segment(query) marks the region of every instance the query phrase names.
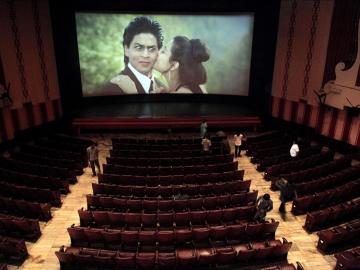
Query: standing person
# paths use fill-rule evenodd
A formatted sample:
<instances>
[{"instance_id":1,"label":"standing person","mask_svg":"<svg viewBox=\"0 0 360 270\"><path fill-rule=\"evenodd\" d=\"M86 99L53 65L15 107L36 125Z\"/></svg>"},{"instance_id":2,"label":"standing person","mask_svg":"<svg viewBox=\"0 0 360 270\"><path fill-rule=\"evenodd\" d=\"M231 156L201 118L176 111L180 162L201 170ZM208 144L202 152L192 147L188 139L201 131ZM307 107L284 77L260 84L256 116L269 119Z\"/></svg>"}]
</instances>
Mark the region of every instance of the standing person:
<instances>
[{"instance_id":1,"label":"standing person","mask_svg":"<svg viewBox=\"0 0 360 270\"><path fill-rule=\"evenodd\" d=\"M260 222L264 222L267 212L271 211L273 208L273 202L270 197L271 196L267 193L263 194L265 195L259 197L256 202L256 209L257 211L254 217L254 220Z\"/></svg>"},{"instance_id":2,"label":"standing person","mask_svg":"<svg viewBox=\"0 0 360 270\"><path fill-rule=\"evenodd\" d=\"M201 143L203 147L203 151L205 154L210 153L211 141L208 136L209 135L205 135L204 138L203 138Z\"/></svg>"},{"instance_id":3,"label":"standing person","mask_svg":"<svg viewBox=\"0 0 360 270\"><path fill-rule=\"evenodd\" d=\"M160 72L164 77L168 84L167 93L206 94L207 92L204 86L207 80L206 70L202 62L206 62L210 57L208 50L204 43L199 39L190 39L184 36L175 36L164 48L160 50L158 59L154 67L154 69Z\"/></svg>"},{"instance_id":4,"label":"standing person","mask_svg":"<svg viewBox=\"0 0 360 270\"><path fill-rule=\"evenodd\" d=\"M101 172L100 167L99 161L98 158L98 152L97 143L93 142L92 145L87 148L87 156L90 167L91 165L92 172L92 176L96 176L96 175L95 164L97 168L99 173Z\"/></svg>"},{"instance_id":5,"label":"standing person","mask_svg":"<svg viewBox=\"0 0 360 270\"><path fill-rule=\"evenodd\" d=\"M241 150L243 135L239 132L237 132L234 136L235 153L235 158L240 157L241 157Z\"/></svg>"},{"instance_id":6,"label":"standing person","mask_svg":"<svg viewBox=\"0 0 360 270\"><path fill-rule=\"evenodd\" d=\"M207 127L208 127L207 123L205 119L203 119L201 124L200 125L200 136L201 138L205 138L205 137L207 134Z\"/></svg>"},{"instance_id":7,"label":"standing person","mask_svg":"<svg viewBox=\"0 0 360 270\"><path fill-rule=\"evenodd\" d=\"M291 157L295 158L296 157L298 156L300 150L298 144L297 145L296 141L293 141L293 143L290 149L290 153Z\"/></svg>"},{"instance_id":8,"label":"standing person","mask_svg":"<svg viewBox=\"0 0 360 270\"><path fill-rule=\"evenodd\" d=\"M163 88L153 75L153 68L158 57L159 50L162 46L163 38L161 26L158 22L154 21L147 17L141 17L137 17L132 21L128 25L125 29L123 35L123 44L125 69L120 72L120 74L111 79L108 84L96 90L92 95L110 95L133 94L148 94L154 92L158 88Z\"/></svg>"},{"instance_id":9,"label":"standing person","mask_svg":"<svg viewBox=\"0 0 360 270\"><path fill-rule=\"evenodd\" d=\"M282 179L277 180L275 184L276 186L280 191L280 199L281 203L279 208L279 212L284 213L286 209L285 210L285 205L288 198L288 197L292 196L292 189L290 183L284 178L280 178Z\"/></svg>"}]
</instances>

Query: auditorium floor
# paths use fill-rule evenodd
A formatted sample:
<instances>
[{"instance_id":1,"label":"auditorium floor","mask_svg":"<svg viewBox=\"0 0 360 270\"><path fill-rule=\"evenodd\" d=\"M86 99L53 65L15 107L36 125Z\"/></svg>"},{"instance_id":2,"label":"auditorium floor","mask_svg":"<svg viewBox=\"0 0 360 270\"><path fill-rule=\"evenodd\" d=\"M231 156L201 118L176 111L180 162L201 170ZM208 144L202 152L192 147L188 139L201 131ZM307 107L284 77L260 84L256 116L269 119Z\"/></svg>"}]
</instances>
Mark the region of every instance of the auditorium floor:
<instances>
[{"instance_id":1,"label":"auditorium floor","mask_svg":"<svg viewBox=\"0 0 360 270\"><path fill-rule=\"evenodd\" d=\"M30 256L21 267L13 266L9 266L10 270L18 269L27 270L56 270L60 269L58 261L54 253L63 245L70 246L70 239L66 229L74 223L79 226L79 219L77 210L82 207L86 208L86 194L92 193L91 183L97 182L97 178L91 176L91 172L90 168L86 168L83 175L78 178L78 183L70 187L71 193L63 197L63 204L61 208L52 208L53 218L47 223L41 222L41 226L42 236L34 243L26 242ZM245 179L252 179L251 189L258 189L260 194L266 192L270 194L274 202L274 209L268 214L267 218L272 218L281 222L276 234L276 238L280 238L284 237L289 241L294 242L288 256L288 261L295 264L297 261L301 262L305 269L328 270L333 269L335 265L335 259L333 255L324 256L317 251L316 246L318 238L316 234L308 234L302 227L305 221L305 215L295 216L290 213L291 203L286 204L287 213L282 217L278 211L279 204L279 194L270 190L270 183L263 180L262 174L258 172L248 158L243 154L239 160L239 168L245 169ZM111 133L103 136L97 135L87 135L98 142L100 153L100 164L105 163L105 157L109 155Z\"/></svg>"}]
</instances>

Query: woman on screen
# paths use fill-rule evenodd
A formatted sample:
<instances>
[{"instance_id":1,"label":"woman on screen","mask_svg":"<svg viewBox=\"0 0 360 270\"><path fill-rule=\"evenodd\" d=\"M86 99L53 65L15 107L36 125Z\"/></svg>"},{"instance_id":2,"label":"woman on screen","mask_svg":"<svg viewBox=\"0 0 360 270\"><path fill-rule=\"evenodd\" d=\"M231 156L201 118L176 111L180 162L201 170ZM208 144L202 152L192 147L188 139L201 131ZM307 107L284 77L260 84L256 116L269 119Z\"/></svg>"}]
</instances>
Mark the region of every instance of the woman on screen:
<instances>
[{"instance_id":1,"label":"woman on screen","mask_svg":"<svg viewBox=\"0 0 360 270\"><path fill-rule=\"evenodd\" d=\"M189 93L202 94L207 93L204 87L199 85L205 84L207 80L206 71L202 63L209 59L209 53L205 45L198 39L189 39L183 36L176 36L172 41L159 52L159 55L154 67L158 71L163 75L168 83L169 88L166 92L171 93Z\"/></svg>"}]
</instances>

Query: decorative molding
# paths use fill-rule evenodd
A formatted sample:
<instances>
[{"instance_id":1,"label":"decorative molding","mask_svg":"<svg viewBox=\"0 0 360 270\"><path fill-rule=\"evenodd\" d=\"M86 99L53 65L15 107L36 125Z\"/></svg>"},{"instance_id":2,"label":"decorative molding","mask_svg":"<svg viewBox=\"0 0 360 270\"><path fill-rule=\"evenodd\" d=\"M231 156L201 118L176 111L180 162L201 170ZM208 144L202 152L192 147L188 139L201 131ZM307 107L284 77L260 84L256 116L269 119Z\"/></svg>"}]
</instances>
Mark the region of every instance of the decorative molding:
<instances>
[{"instance_id":1,"label":"decorative molding","mask_svg":"<svg viewBox=\"0 0 360 270\"><path fill-rule=\"evenodd\" d=\"M25 69L22 51L22 48L20 40L18 27L16 22L17 18L14 4L15 0L7 0L7 2L9 9L9 15L11 23L11 28L13 35L14 46L16 51L16 56L19 74L20 74L20 79L22 87L22 92L23 96L26 101L29 99L29 95L26 77L25 74Z\"/></svg>"},{"instance_id":2,"label":"decorative molding","mask_svg":"<svg viewBox=\"0 0 360 270\"><path fill-rule=\"evenodd\" d=\"M41 33L41 27L39 13L38 5L38 1L36 0L32 0L32 4L33 18L34 22L36 39L38 52L39 59L40 63L42 80L43 82L43 92L44 90L45 99L49 99L49 83L48 79L46 62L45 58L43 41Z\"/></svg>"},{"instance_id":3,"label":"decorative molding","mask_svg":"<svg viewBox=\"0 0 360 270\"><path fill-rule=\"evenodd\" d=\"M290 62L292 55L293 44L294 38L294 31L296 22L297 10L297 0L292 0L291 3L291 13L290 17L288 35L286 55L285 61L285 65L282 87L282 97L285 98L287 94L288 82L289 76Z\"/></svg>"},{"instance_id":4,"label":"decorative molding","mask_svg":"<svg viewBox=\"0 0 360 270\"><path fill-rule=\"evenodd\" d=\"M360 101L360 87L356 85L360 64L360 20L358 21L357 44L357 54L356 59L354 63L351 67L346 69L344 62L339 62L335 67L335 71L336 79L328 81L323 88L326 93L334 94L327 97L326 101L326 105L340 109L344 109L344 106L349 106L348 100L356 101ZM355 104L355 108L358 106Z\"/></svg>"},{"instance_id":5,"label":"decorative molding","mask_svg":"<svg viewBox=\"0 0 360 270\"><path fill-rule=\"evenodd\" d=\"M308 87L310 75L311 68L312 66L313 52L313 48L315 43L317 28L318 18L320 7L320 0L314 0L312 18L312 22L310 30L310 38L309 38L307 51L306 58L306 63L304 73L304 78L302 92L302 97L306 97L308 91Z\"/></svg>"}]
</instances>

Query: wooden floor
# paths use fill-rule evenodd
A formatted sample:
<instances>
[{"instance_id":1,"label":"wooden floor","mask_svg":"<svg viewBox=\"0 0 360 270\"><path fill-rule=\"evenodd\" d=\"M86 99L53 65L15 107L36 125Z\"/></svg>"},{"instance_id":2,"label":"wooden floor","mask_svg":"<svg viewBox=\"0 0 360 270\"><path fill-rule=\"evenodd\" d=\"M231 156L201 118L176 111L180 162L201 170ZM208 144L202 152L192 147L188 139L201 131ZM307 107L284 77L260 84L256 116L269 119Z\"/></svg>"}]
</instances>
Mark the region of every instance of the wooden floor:
<instances>
[{"instance_id":1,"label":"wooden floor","mask_svg":"<svg viewBox=\"0 0 360 270\"><path fill-rule=\"evenodd\" d=\"M86 208L86 194L92 193L91 183L97 182L97 177L92 177L90 168L86 168L83 175L78 178L78 183L70 187L71 193L64 197L62 208L52 208L53 219L46 223L41 221L41 226L42 236L34 243L26 242L30 256L20 267L9 265L10 270L17 269L56 270L60 269L59 263L54 253L62 245L70 246L70 239L66 229L74 223L79 226L79 218L77 210L82 207ZM263 180L262 174L258 172L248 158L244 154L238 159L240 168L245 170L245 179L252 179L251 189L258 189L260 194L269 193L274 202L274 209L268 214L267 218L272 218L281 222L276 234L276 238L286 237L287 240L294 242L288 256L288 261L295 264L297 261L301 262L305 269L328 270L333 269L335 265L335 259L333 255L324 256L317 251L316 244L318 238L316 234L308 234L302 227L305 221L305 215L295 216L290 213L291 203L286 204L287 214L281 216L278 211L279 203L279 193L270 190L270 183ZM109 155L109 151L111 144L111 134L102 135L96 134L87 136L97 141L99 145L100 155L100 164L105 163L105 157Z\"/></svg>"}]
</instances>

